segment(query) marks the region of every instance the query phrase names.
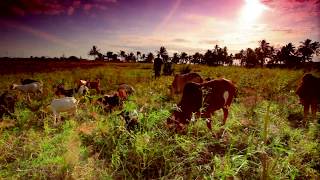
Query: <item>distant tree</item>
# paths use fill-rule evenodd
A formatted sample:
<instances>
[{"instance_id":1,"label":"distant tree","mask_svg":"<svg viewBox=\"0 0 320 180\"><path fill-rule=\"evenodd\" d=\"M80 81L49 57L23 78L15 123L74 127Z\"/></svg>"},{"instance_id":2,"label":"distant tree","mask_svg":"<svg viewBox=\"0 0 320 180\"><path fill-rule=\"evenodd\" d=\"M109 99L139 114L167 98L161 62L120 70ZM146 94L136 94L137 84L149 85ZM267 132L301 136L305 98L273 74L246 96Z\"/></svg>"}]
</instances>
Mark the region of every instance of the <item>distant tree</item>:
<instances>
[{"instance_id":1,"label":"distant tree","mask_svg":"<svg viewBox=\"0 0 320 180\"><path fill-rule=\"evenodd\" d=\"M287 67L291 67L296 66L300 63L301 60L302 59L297 56L297 51L293 44L291 43L286 44L288 45L283 46L279 52L277 54L277 58L280 62L284 63Z\"/></svg>"},{"instance_id":2,"label":"distant tree","mask_svg":"<svg viewBox=\"0 0 320 180\"><path fill-rule=\"evenodd\" d=\"M182 52L180 56L180 62L184 64L188 62L188 54L186 52Z\"/></svg>"},{"instance_id":3,"label":"distant tree","mask_svg":"<svg viewBox=\"0 0 320 180\"><path fill-rule=\"evenodd\" d=\"M235 59L239 60L240 62L240 66L244 66L245 62L245 52L242 48L242 50L240 50L240 52L235 54Z\"/></svg>"},{"instance_id":4,"label":"distant tree","mask_svg":"<svg viewBox=\"0 0 320 180\"><path fill-rule=\"evenodd\" d=\"M304 40L306 41L301 42L301 45L299 47L298 52L301 57L302 62L307 62L312 61L312 58L314 54L319 55L320 51L320 46L319 42L312 42L312 40L308 39Z\"/></svg>"},{"instance_id":5,"label":"distant tree","mask_svg":"<svg viewBox=\"0 0 320 180\"><path fill-rule=\"evenodd\" d=\"M221 60L220 58L222 57L222 52L221 48L217 45L216 44L212 52L211 59L212 63L211 61L212 64L210 65L218 66L216 65L220 64Z\"/></svg>"},{"instance_id":6,"label":"distant tree","mask_svg":"<svg viewBox=\"0 0 320 180\"><path fill-rule=\"evenodd\" d=\"M96 48L98 47L94 45L90 51L89 51L88 55L89 55L94 57L94 59L97 59L98 56L99 60L102 56L103 55L99 52L100 50Z\"/></svg>"},{"instance_id":7,"label":"distant tree","mask_svg":"<svg viewBox=\"0 0 320 180\"><path fill-rule=\"evenodd\" d=\"M272 50L271 52L272 46L270 46L270 42L269 44L266 40L262 40L260 41L259 42L259 47L255 49L255 52L259 62L261 66L262 67L265 63L267 58L271 58Z\"/></svg>"},{"instance_id":8,"label":"distant tree","mask_svg":"<svg viewBox=\"0 0 320 180\"><path fill-rule=\"evenodd\" d=\"M218 58L222 64L228 64L228 50L226 46L224 46L222 50L221 48L220 50L219 53L220 51Z\"/></svg>"},{"instance_id":9,"label":"distant tree","mask_svg":"<svg viewBox=\"0 0 320 180\"><path fill-rule=\"evenodd\" d=\"M123 59L121 60L126 60L126 58L127 56L125 51L121 50L119 54L119 56Z\"/></svg>"},{"instance_id":10,"label":"distant tree","mask_svg":"<svg viewBox=\"0 0 320 180\"><path fill-rule=\"evenodd\" d=\"M258 65L259 63L259 62L256 55L254 50L250 48L246 48L248 49L245 52L245 66L248 67L254 67Z\"/></svg>"},{"instance_id":11,"label":"distant tree","mask_svg":"<svg viewBox=\"0 0 320 180\"><path fill-rule=\"evenodd\" d=\"M145 61L146 55L143 53L141 57L142 61Z\"/></svg>"},{"instance_id":12,"label":"distant tree","mask_svg":"<svg viewBox=\"0 0 320 180\"><path fill-rule=\"evenodd\" d=\"M192 58L191 62L195 64L200 64L202 60L203 56L203 55L198 52L196 52L192 57Z\"/></svg>"},{"instance_id":13,"label":"distant tree","mask_svg":"<svg viewBox=\"0 0 320 180\"><path fill-rule=\"evenodd\" d=\"M279 50L275 48L272 46L271 45L270 50L269 61L266 63L271 64L278 63L277 56L277 54Z\"/></svg>"},{"instance_id":14,"label":"distant tree","mask_svg":"<svg viewBox=\"0 0 320 180\"><path fill-rule=\"evenodd\" d=\"M204 53L204 58L203 59L205 63L206 64L210 66L214 65L213 54L211 50L207 50L205 54Z\"/></svg>"},{"instance_id":15,"label":"distant tree","mask_svg":"<svg viewBox=\"0 0 320 180\"><path fill-rule=\"evenodd\" d=\"M113 54L112 57L112 61L118 61L118 54Z\"/></svg>"},{"instance_id":16,"label":"distant tree","mask_svg":"<svg viewBox=\"0 0 320 180\"><path fill-rule=\"evenodd\" d=\"M169 56L168 55L164 55L162 56L163 62L169 62Z\"/></svg>"},{"instance_id":17,"label":"distant tree","mask_svg":"<svg viewBox=\"0 0 320 180\"><path fill-rule=\"evenodd\" d=\"M233 60L234 58L232 53L229 55L228 55L225 61L225 65L226 63L227 65L232 66L233 64Z\"/></svg>"},{"instance_id":18,"label":"distant tree","mask_svg":"<svg viewBox=\"0 0 320 180\"><path fill-rule=\"evenodd\" d=\"M106 58L107 56L108 60L112 60L113 58L113 52L109 51L106 53Z\"/></svg>"},{"instance_id":19,"label":"distant tree","mask_svg":"<svg viewBox=\"0 0 320 180\"><path fill-rule=\"evenodd\" d=\"M151 63L153 62L154 58L153 52L152 54L151 52L147 55L146 62Z\"/></svg>"},{"instance_id":20,"label":"distant tree","mask_svg":"<svg viewBox=\"0 0 320 180\"><path fill-rule=\"evenodd\" d=\"M136 60L139 61L141 57L141 53L142 52L138 51L136 53Z\"/></svg>"},{"instance_id":21,"label":"distant tree","mask_svg":"<svg viewBox=\"0 0 320 180\"><path fill-rule=\"evenodd\" d=\"M130 54L126 56L126 60L129 62L136 62L136 58L133 52L130 52L132 53L128 53Z\"/></svg>"},{"instance_id":22,"label":"distant tree","mask_svg":"<svg viewBox=\"0 0 320 180\"><path fill-rule=\"evenodd\" d=\"M171 62L176 64L179 63L180 59L179 55L177 54L179 53L174 53L172 59L172 61Z\"/></svg>"},{"instance_id":23,"label":"distant tree","mask_svg":"<svg viewBox=\"0 0 320 180\"><path fill-rule=\"evenodd\" d=\"M163 46L161 46L158 52L158 53L161 57L162 59L163 57L168 55L168 53L165 47Z\"/></svg>"},{"instance_id":24,"label":"distant tree","mask_svg":"<svg viewBox=\"0 0 320 180\"><path fill-rule=\"evenodd\" d=\"M68 60L79 60L79 58L75 56L69 56Z\"/></svg>"}]
</instances>

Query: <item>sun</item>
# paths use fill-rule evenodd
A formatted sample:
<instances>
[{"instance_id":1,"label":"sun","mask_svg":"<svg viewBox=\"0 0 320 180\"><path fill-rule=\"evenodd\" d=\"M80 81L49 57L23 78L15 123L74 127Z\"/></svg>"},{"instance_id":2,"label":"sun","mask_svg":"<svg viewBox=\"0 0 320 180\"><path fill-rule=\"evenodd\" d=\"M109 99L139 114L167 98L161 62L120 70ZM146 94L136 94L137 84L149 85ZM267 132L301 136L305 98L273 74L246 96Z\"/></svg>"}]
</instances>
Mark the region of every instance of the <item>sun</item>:
<instances>
[{"instance_id":1,"label":"sun","mask_svg":"<svg viewBox=\"0 0 320 180\"><path fill-rule=\"evenodd\" d=\"M263 4L258 0L245 0L245 4L241 11L240 19L242 22L250 24L256 21L261 15L264 11L268 9L268 7Z\"/></svg>"}]
</instances>

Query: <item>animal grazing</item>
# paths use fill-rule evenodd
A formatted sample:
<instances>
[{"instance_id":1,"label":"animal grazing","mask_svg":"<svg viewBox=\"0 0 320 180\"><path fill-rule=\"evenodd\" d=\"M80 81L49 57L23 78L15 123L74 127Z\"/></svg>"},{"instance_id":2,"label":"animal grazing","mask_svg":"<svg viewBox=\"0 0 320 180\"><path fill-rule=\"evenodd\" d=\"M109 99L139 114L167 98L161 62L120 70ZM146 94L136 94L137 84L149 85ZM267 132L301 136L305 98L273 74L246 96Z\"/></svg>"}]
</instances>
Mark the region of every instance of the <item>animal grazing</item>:
<instances>
[{"instance_id":1,"label":"animal grazing","mask_svg":"<svg viewBox=\"0 0 320 180\"><path fill-rule=\"evenodd\" d=\"M191 119L192 115L192 113L197 113L199 117L200 113L200 109L202 106L203 93L200 84L192 82L188 82L185 86L183 92L183 94L181 100L178 105L179 110L174 110L174 111L171 117L167 119L167 124L170 124L175 123L176 125L176 129L180 131L183 126L183 125L188 124Z\"/></svg>"},{"instance_id":2,"label":"animal grazing","mask_svg":"<svg viewBox=\"0 0 320 180\"><path fill-rule=\"evenodd\" d=\"M87 86L83 85L81 85L78 89L78 94L80 95L84 95L89 92L89 88Z\"/></svg>"},{"instance_id":3,"label":"animal grazing","mask_svg":"<svg viewBox=\"0 0 320 180\"><path fill-rule=\"evenodd\" d=\"M36 82L40 82L39 81L30 79L21 79L21 84L24 85Z\"/></svg>"},{"instance_id":4,"label":"animal grazing","mask_svg":"<svg viewBox=\"0 0 320 180\"><path fill-rule=\"evenodd\" d=\"M53 99L50 105L51 107L51 109L54 115L54 124L58 123L57 122L57 118L61 119L60 118L60 113L63 112L72 112L76 113L78 101L73 97L62 97L64 98L54 99Z\"/></svg>"},{"instance_id":5,"label":"animal grazing","mask_svg":"<svg viewBox=\"0 0 320 180\"><path fill-rule=\"evenodd\" d=\"M228 116L228 111L236 92L236 88L234 84L230 81L226 79L215 79L217 80L212 80L204 83L200 83L188 82L185 86L183 90L183 94L181 100L178 105L181 110L175 110L172 115L167 121L169 124L175 122L178 128L182 126L179 124L188 124L192 116L192 113L196 113L199 116L206 118L207 123L207 127L211 130L211 115L215 110L223 109L224 115L223 124L225 124ZM200 110L202 107L204 111L200 112ZM202 99L204 95L204 100Z\"/></svg>"},{"instance_id":6,"label":"animal grazing","mask_svg":"<svg viewBox=\"0 0 320 180\"><path fill-rule=\"evenodd\" d=\"M78 85L78 87L79 89L81 85L85 85L86 86L90 89L94 89L98 92L96 93L100 93L100 79L96 79L96 81L89 81L83 80L79 80Z\"/></svg>"},{"instance_id":7,"label":"animal grazing","mask_svg":"<svg viewBox=\"0 0 320 180\"><path fill-rule=\"evenodd\" d=\"M191 82L202 83L203 81L203 80L199 74L195 73L189 73L185 74L181 74L183 75L176 74L172 83L171 87L171 95L178 94L182 92L186 83Z\"/></svg>"},{"instance_id":8,"label":"animal grazing","mask_svg":"<svg viewBox=\"0 0 320 180\"><path fill-rule=\"evenodd\" d=\"M320 78L316 77L309 73L304 75L296 91L296 94L299 96L301 104L304 106L304 123L307 124L307 117L309 113L310 108L311 106L312 115L314 120L316 117L317 107L320 103Z\"/></svg>"},{"instance_id":9,"label":"animal grazing","mask_svg":"<svg viewBox=\"0 0 320 180\"><path fill-rule=\"evenodd\" d=\"M120 89L124 89L128 95L130 95L134 93L135 91L135 89L131 86L127 84L123 83L124 84L120 84L118 88L118 91Z\"/></svg>"},{"instance_id":10,"label":"animal grazing","mask_svg":"<svg viewBox=\"0 0 320 180\"><path fill-rule=\"evenodd\" d=\"M139 123L136 117L132 117L132 115L127 111L123 111L119 114L117 115L119 115L125 120L126 124L126 129L129 131L133 130L139 126Z\"/></svg>"},{"instance_id":11,"label":"animal grazing","mask_svg":"<svg viewBox=\"0 0 320 180\"><path fill-rule=\"evenodd\" d=\"M117 91L118 91L119 96L121 99L122 100L126 100L128 96L134 93L135 91L133 87L127 84L120 84Z\"/></svg>"},{"instance_id":12,"label":"animal grazing","mask_svg":"<svg viewBox=\"0 0 320 180\"><path fill-rule=\"evenodd\" d=\"M27 93L42 93L43 89L43 85L39 82L35 82L31 83L23 85L13 84L11 85L11 89L14 90L16 89L22 92Z\"/></svg>"},{"instance_id":13,"label":"animal grazing","mask_svg":"<svg viewBox=\"0 0 320 180\"><path fill-rule=\"evenodd\" d=\"M7 92L4 92L0 97L0 118L2 118L4 114L6 114L12 116L13 112L14 114L15 109L16 97L15 97Z\"/></svg>"},{"instance_id":14,"label":"animal grazing","mask_svg":"<svg viewBox=\"0 0 320 180\"><path fill-rule=\"evenodd\" d=\"M119 106L121 105L121 101L118 93L113 94L115 95L105 95L97 100L97 102L103 105L107 111L111 112L111 111L114 107Z\"/></svg>"},{"instance_id":15,"label":"animal grazing","mask_svg":"<svg viewBox=\"0 0 320 180\"><path fill-rule=\"evenodd\" d=\"M59 84L57 87L57 91L56 89L55 93L57 96L62 95L69 97L71 97L75 95L75 94L84 95L89 91L88 87L84 86L86 85L82 85L78 88L70 89L67 90L65 89L63 84Z\"/></svg>"}]
</instances>

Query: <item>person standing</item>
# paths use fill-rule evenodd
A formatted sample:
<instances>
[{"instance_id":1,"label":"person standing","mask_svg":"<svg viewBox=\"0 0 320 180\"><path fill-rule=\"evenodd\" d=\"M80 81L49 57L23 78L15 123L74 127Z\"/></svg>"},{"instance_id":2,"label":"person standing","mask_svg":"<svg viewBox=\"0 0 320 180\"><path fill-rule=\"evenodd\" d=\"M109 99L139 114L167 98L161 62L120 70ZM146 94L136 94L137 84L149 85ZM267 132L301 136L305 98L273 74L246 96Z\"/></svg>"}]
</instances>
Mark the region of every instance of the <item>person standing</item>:
<instances>
[{"instance_id":1,"label":"person standing","mask_svg":"<svg viewBox=\"0 0 320 180\"><path fill-rule=\"evenodd\" d=\"M157 56L158 57L154 59L154 68L155 78L156 78L160 77L161 69L163 62L162 58L161 60L159 53Z\"/></svg>"}]
</instances>

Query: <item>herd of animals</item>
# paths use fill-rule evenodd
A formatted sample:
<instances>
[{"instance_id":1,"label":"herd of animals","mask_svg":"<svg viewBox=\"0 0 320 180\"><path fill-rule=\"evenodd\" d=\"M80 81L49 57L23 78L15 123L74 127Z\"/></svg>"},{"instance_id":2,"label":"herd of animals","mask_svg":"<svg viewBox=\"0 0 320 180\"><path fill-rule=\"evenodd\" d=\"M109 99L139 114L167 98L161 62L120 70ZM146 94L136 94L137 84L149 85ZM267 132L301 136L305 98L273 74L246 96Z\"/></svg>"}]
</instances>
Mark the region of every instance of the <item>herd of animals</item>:
<instances>
[{"instance_id":1,"label":"herd of animals","mask_svg":"<svg viewBox=\"0 0 320 180\"><path fill-rule=\"evenodd\" d=\"M188 74L176 75L170 87L170 92L171 96L182 93L182 96L177 106L178 107L167 120L168 127L173 127L178 131L190 123L193 113L198 117L206 118L207 126L211 131L211 116L216 110L223 109L224 116L222 124L225 124L228 117L229 109L237 91L235 84L231 81L223 78L210 80L210 77L204 80L198 73L186 73ZM61 112L72 112L76 113L77 107L79 101L76 97L85 95L90 89L94 89L97 93L101 94L101 88L100 79L93 81L81 80L77 81L77 87L72 89L65 89L63 84L59 84L56 88L55 94L59 97L53 99L50 105L54 118L54 124L56 124ZM310 74L305 74L301 79L296 91L301 103L304 107L304 123L307 124L307 118L310 108L314 119L320 103L320 79ZM121 106L122 102L127 100L128 96L135 92L134 88L127 84L120 84L116 92L111 95L104 95L98 98L96 102L103 106L106 111L110 111L117 106ZM10 89L19 91L26 94L30 101L30 94L43 93L43 83L39 81L30 79L23 79L20 84L12 84ZM17 98L12 92L6 91L0 95L0 119L4 114L14 117L15 105ZM123 111L121 114L125 119L127 129L131 129L138 125L138 120L130 118L128 112Z\"/></svg>"}]
</instances>

